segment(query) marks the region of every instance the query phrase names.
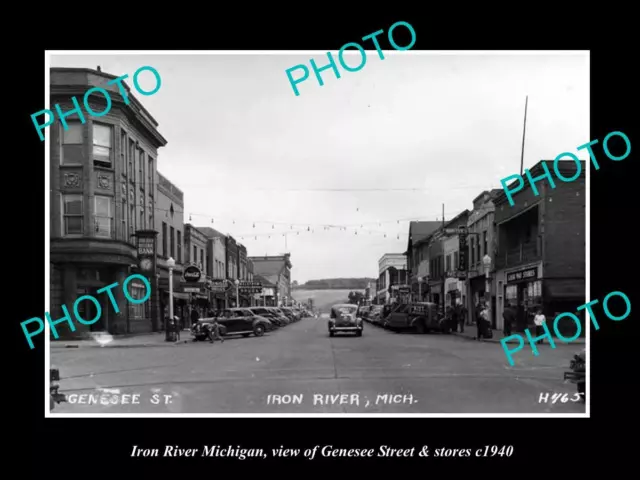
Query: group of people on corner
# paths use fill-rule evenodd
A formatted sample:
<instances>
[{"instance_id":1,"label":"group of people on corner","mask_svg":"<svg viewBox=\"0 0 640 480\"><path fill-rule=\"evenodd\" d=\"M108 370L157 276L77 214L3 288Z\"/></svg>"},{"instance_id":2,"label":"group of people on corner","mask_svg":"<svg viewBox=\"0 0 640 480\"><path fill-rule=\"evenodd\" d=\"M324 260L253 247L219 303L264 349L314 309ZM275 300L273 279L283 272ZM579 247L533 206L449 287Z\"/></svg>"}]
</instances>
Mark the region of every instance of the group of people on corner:
<instances>
[{"instance_id":1,"label":"group of people on corner","mask_svg":"<svg viewBox=\"0 0 640 480\"><path fill-rule=\"evenodd\" d=\"M470 316L467 315L467 309L460 303L447 307L446 314L459 333L463 333L465 325L470 326L475 323L477 330L476 339L480 340L484 338L492 338L493 334L491 326L491 321L489 317L489 310L485 301L481 300L476 304L473 324ZM511 304L507 304L502 314L504 322L504 326L503 333L505 337L510 336L513 328L517 321L517 315L516 308ZM535 327L536 337L541 337L544 333L543 323L547 320L540 307L534 308L533 322ZM544 343L542 339L538 342Z\"/></svg>"},{"instance_id":2,"label":"group of people on corner","mask_svg":"<svg viewBox=\"0 0 640 480\"><path fill-rule=\"evenodd\" d=\"M218 318L222 316L222 311L218 310L207 310L207 317L214 320L208 325L203 325L208 339L212 344L216 339L224 343L224 338L221 336L219 327ZM174 315L173 320L169 318L168 306L164 306L164 311L162 328L164 329L167 321L171 330L175 332L179 335L180 331L184 330L185 326L185 320L180 316ZM191 307L189 314L189 318L191 326L197 324L200 319L201 312L196 307Z\"/></svg>"}]
</instances>

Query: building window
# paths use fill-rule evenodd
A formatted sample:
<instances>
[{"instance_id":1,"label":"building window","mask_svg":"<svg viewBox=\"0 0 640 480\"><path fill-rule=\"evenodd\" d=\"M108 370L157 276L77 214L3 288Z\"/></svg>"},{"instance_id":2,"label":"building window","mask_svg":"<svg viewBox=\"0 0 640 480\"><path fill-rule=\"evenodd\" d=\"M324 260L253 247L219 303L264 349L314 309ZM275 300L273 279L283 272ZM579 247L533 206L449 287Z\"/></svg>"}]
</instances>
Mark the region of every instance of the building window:
<instances>
[{"instance_id":1,"label":"building window","mask_svg":"<svg viewBox=\"0 0 640 480\"><path fill-rule=\"evenodd\" d=\"M452 256L448 255L446 257L446 271L449 272L451 271L451 257Z\"/></svg>"},{"instance_id":2,"label":"building window","mask_svg":"<svg viewBox=\"0 0 640 480\"><path fill-rule=\"evenodd\" d=\"M191 260L192 265L197 263L197 248L194 244L193 249L193 256Z\"/></svg>"},{"instance_id":3,"label":"building window","mask_svg":"<svg viewBox=\"0 0 640 480\"><path fill-rule=\"evenodd\" d=\"M154 229L154 210L155 210L154 206L154 202L152 197L149 198L148 213L148 228L150 229Z\"/></svg>"},{"instance_id":4,"label":"building window","mask_svg":"<svg viewBox=\"0 0 640 480\"><path fill-rule=\"evenodd\" d=\"M127 288L130 296L136 300L141 300L145 297L146 291L145 285L137 281L133 281L128 284ZM131 320L135 319L140 320L145 318L145 305L149 304L149 302L134 304L131 302L127 302L129 309L129 317Z\"/></svg>"},{"instance_id":5,"label":"building window","mask_svg":"<svg viewBox=\"0 0 640 480\"><path fill-rule=\"evenodd\" d=\"M154 160L152 157L148 157L148 179L150 193L154 191Z\"/></svg>"},{"instance_id":6,"label":"building window","mask_svg":"<svg viewBox=\"0 0 640 480\"><path fill-rule=\"evenodd\" d=\"M457 252L454 252L454 264L453 266L454 270L458 270L459 268L459 252L455 251Z\"/></svg>"},{"instance_id":7,"label":"building window","mask_svg":"<svg viewBox=\"0 0 640 480\"><path fill-rule=\"evenodd\" d=\"M69 122L67 131L62 128L61 140L62 142L61 155L61 164L66 165L75 165L83 163L83 124L76 122Z\"/></svg>"},{"instance_id":8,"label":"building window","mask_svg":"<svg viewBox=\"0 0 640 480\"><path fill-rule=\"evenodd\" d=\"M209 255L206 255L206 261L204 269L205 267L205 274L206 276L209 275L208 269L209 263Z\"/></svg>"},{"instance_id":9,"label":"building window","mask_svg":"<svg viewBox=\"0 0 640 480\"><path fill-rule=\"evenodd\" d=\"M101 196L95 196L95 209L94 213L95 217L95 228L96 236L109 238L112 237L112 222L113 218L111 197Z\"/></svg>"},{"instance_id":10,"label":"building window","mask_svg":"<svg viewBox=\"0 0 640 480\"><path fill-rule=\"evenodd\" d=\"M483 233L483 250L484 254L482 255L486 255L490 253L488 251L487 238L487 233L486 229Z\"/></svg>"},{"instance_id":11,"label":"building window","mask_svg":"<svg viewBox=\"0 0 640 480\"><path fill-rule=\"evenodd\" d=\"M182 264L182 236L181 231L177 230L177 253L176 262L180 264L181 262Z\"/></svg>"},{"instance_id":12,"label":"building window","mask_svg":"<svg viewBox=\"0 0 640 480\"><path fill-rule=\"evenodd\" d=\"M135 204L131 203L129 209L130 207L129 214L130 212L129 220L130 224L129 226L130 230L130 234L134 236L136 228L135 222L136 218L135 213Z\"/></svg>"},{"instance_id":13,"label":"building window","mask_svg":"<svg viewBox=\"0 0 640 480\"><path fill-rule=\"evenodd\" d=\"M99 166L112 167L112 126L104 125L93 123L93 156L94 164Z\"/></svg>"},{"instance_id":14,"label":"building window","mask_svg":"<svg viewBox=\"0 0 640 480\"><path fill-rule=\"evenodd\" d=\"M135 182L135 172L134 168L135 154L135 143L133 140L129 140L128 164L128 173L131 183Z\"/></svg>"},{"instance_id":15,"label":"building window","mask_svg":"<svg viewBox=\"0 0 640 480\"><path fill-rule=\"evenodd\" d=\"M145 154L143 150L139 150L139 160L138 164L139 172L139 178L140 190L144 190L145 186L144 167L144 160Z\"/></svg>"},{"instance_id":16,"label":"building window","mask_svg":"<svg viewBox=\"0 0 640 480\"><path fill-rule=\"evenodd\" d=\"M120 159L121 175L126 177L127 173L126 153L127 147L127 136L125 131L121 131L120 140Z\"/></svg>"},{"instance_id":17,"label":"building window","mask_svg":"<svg viewBox=\"0 0 640 480\"><path fill-rule=\"evenodd\" d=\"M63 203L63 235L83 235L83 199L82 195L63 195L62 199Z\"/></svg>"},{"instance_id":18,"label":"building window","mask_svg":"<svg viewBox=\"0 0 640 480\"><path fill-rule=\"evenodd\" d=\"M145 228L145 215L144 206L141 206L140 209L140 221L139 228L142 230L146 229Z\"/></svg>"},{"instance_id":19,"label":"building window","mask_svg":"<svg viewBox=\"0 0 640 480\"><path fill-rule=\"evenodd\" d=\"M168 241L167 228L167 224L168 223L162 222L162 256L167 259Z\"/></svg>"},{"instance_id":20,"label":"building window","mask_svg":"<svg viewBox=\"0 0 640 480\"><path fill-rule=\"evenodd\" d=\"M200 251L200 264L202 269L204 269L204 251L202 248Z\"/></svg>"},{"instance_id":21,"label":"building window","mask_svg":"<svg viewBox=\"0 0 640 480\"><path fill-rule=\"evenodd\" d=\"M128 229L127 228L127 211L126 198L123 197L121 203L121 234L124 238L123 237L124 241L128 241L127 237L126 239Z\"/></svg>"},{"instance_id":22,"label":"building window","mask_svg":"<svg viewBox=\"0 0 640 480\"><path fill-rule=\"evenodd\" d=\"M170 229L170 256L175 259L175 230L173 226L171 226Z\"/></svg>"}]
</instances>

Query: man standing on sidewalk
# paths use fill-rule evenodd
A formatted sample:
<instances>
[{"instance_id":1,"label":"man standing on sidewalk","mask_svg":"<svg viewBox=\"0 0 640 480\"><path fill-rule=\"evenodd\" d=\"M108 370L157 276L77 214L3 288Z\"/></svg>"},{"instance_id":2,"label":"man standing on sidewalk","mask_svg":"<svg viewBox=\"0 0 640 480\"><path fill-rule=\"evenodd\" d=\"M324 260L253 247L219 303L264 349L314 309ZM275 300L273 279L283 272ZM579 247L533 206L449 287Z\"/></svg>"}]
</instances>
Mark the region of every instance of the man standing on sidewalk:
<instances>
[{"instance_id":1,"label":"man standing on sidewalk","mask_svg":"<svg viewBox=\"0 0 640 480\"><path fill-rule=\"evenodd\" d=\"M542 312L542 308L538 307L535 314L534 321L536 333L536 337L541 337L544 333L543 325L546 321L546 318ZM545 342L542 338L539 341L541 345Z\"/></svg>"},{"instance_id":2,"label":"man standing on sidewalk","mask_svg":"<svg viewBox=\"0 0 640 480\"><path fill-rule=\"evenodd\" d=\"M503 312L504 328L504 336L506 337L511 335L511 330L514 323L516 319L516 313L514 309L510 303L508 303Z\"/></svg>"}]
</instances>

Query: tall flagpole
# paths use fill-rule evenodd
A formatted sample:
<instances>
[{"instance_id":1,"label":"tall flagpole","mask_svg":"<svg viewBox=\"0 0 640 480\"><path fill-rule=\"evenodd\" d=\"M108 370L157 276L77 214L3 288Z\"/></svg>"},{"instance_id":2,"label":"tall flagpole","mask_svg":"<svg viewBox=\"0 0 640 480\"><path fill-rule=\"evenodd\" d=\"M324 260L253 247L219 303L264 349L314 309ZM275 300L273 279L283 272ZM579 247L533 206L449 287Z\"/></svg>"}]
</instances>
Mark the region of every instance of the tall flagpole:
<instances>
[{"instance_id":1,"label":"tall flagpole","mask_svg":"<svg viewBox=\"0 0 640 480\"><path fill-rule=\"evenodd\" d=\"M524 151L525 143L526 123L527 115L528 99L528 95L526 96L525 109L524 121L523 134L522 142L521 161L520 175L521 177L523 173Z\"/></svg>"}]
</instances>

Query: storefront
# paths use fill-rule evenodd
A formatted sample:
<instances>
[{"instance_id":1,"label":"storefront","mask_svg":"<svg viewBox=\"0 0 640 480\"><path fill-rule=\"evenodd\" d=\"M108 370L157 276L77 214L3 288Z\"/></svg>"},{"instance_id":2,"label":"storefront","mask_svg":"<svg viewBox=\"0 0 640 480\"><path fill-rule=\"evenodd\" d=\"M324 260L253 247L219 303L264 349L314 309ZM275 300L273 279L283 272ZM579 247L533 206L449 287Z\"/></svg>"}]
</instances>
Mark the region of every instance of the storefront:
<instances>
[{"instance_id":1,"label":"storefront","mask_svg":"<svg viewBox=\"0 0 640 480\"><path fill-rule=\"evenodd\" d=\"M527 328L533 324L533 318L537 309L543 307L543 290L541 270L541 265L535 265L515 270L506 270L504 273L503 302L502 309L509 305L515 308L516 312L516 325L513 326L513 331L522 332Z\"/></svg>"},{"instance_id":2,"label":"storefront","mask_svg":"<svg viewBox=\"0 0 640 480\"><path fill-rule=\"evenodd\" d=\"M445 301L445 306L449 306L453 307L457 304L463 305L463 301L465 296L465 287L464 283L457 278L451 277L445 280L445 290L446 294Z\"/></svg>"},{"instance_id":3,"label":"storefront","mask_svg":"<svg viewBox=\"0 0 640 480\"><path fill-rule=\"evenodd\" d=\"M429 282L429 301L430 301L439 305L442 303L442 286L441 282L435 283Z\"/></svg>"}]
</instances>

